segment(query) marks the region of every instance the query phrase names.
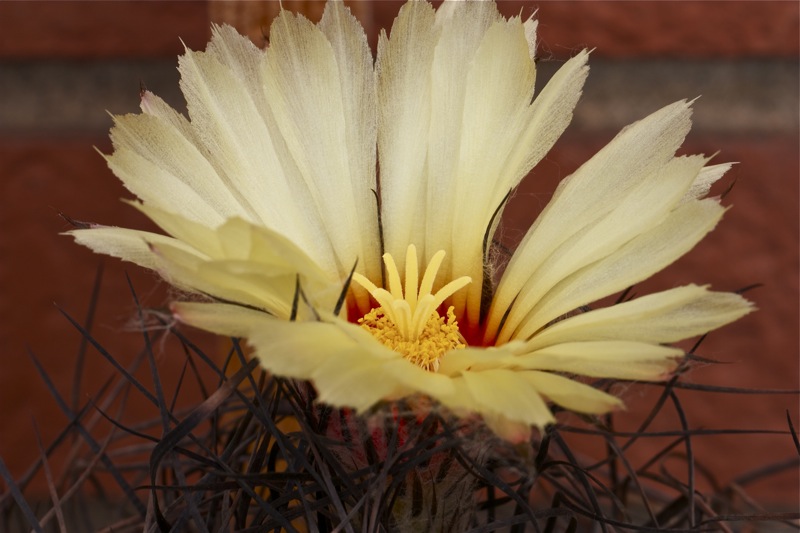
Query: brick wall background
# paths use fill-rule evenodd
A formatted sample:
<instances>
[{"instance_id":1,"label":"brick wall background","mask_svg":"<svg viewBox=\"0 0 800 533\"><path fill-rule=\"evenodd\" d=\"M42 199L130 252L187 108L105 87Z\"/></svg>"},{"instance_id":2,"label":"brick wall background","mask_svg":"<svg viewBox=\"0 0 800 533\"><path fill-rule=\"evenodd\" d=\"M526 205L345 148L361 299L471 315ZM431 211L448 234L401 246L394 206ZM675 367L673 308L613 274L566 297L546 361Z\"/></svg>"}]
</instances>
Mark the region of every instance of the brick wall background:
<instances>
[{"instance_id":1,"label":"brick wall background","mask_svg":"<svg viewBox=\"0 0 800 533\"><path fill-rule=\"evenodd\" d=\"M92 254L57 234L70 228L58 212L80 219L126 226L147 227L140 216L117 200L127 195L94 149L109 152L107 111L118 114L137 110L140 81L179 108L182 104L175 67L182 41L192 49L204 49L210 20L231 22L259 42L277 4L248 2L0 2L0 315L0 453L16 476L35 458L33 418L47 443L65 423L25 353L34 351L68 400L80 336L53 304L80 320L86 315L94 277L101 262L106 268L93 333L121 360L131 360L140 345L139 335L126 327L134 311L124 272L146 304L157 306L165 302L166 290L153 275ZM750 294L760 311L709 338L700 353L730 363L695 370L686 379L693 382L740 387L798 389L798 172L798 3L792 2L730 1L718 2L500 2L505 14L528 14L538 7L542 61L539 88L564 59L583 47L593 48L590 77L570 129L518 192L507 213L505 239L513 243L545 204L555 184L609 140L623 126L676 99L703 95L695 105L695 127L686 144L686 153L719 153L717 161L740 161L728 176L737 183L727 203L734 205L716 231L684 259L642 287L648 291L689 282L709 283L720 290L733 290L756 282L766 284ZM692 427L786 429L786 409L799 427L797 396L686 395ZM789 436L695 438L697 456L724 483L771 458L791 457L794 449ZM378 28L390 26L400 1L351 3L375 44ZM790 473L758 487L773 503L797 503L798 475ZM91 349L86 356L92 372L83 378L79 398L82 404L113 370ZM646 392L630 392L631 420L653 398ZM318 16L321 3L283 0L284 6ZM165 376L176 376L181 362L168 358L168 350L160 360ZM667 416L659 425L677 427Z\"/></svg>"}]
</instances>

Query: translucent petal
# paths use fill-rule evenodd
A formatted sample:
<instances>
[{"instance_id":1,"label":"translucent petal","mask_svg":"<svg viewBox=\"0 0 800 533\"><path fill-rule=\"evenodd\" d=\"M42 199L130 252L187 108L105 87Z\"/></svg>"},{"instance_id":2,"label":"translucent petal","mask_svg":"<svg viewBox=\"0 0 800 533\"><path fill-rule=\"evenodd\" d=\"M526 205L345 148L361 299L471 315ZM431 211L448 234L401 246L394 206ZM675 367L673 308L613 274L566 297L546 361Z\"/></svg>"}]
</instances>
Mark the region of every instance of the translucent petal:
<instances>
[{"instance_id":1,"label":"translucent petal","mask_svg":"<svg viewBox=\"0 0 800 533\"><path fill-rule=\"evenodd\" d=\"M271 131L248 90L228 65L223 65L211 54L188 51L180 58L181 86L186 98L193 127L208 159L215 168L221 182L227 187L242 206L244 219L283 230L302 239L304 234L297 228L306 228L308 219L315 220L314 212L303 215L294 204L303 198L296 198L289 184L272 138L275 133Z\"/></svg>"},{"instance_id":2,"label":"translucent petal","mask_svg":"<svg viewBox=\"0 0 800 533\"><path fill-rule=\"evenodd\" d=\"M235 98L231 103L235 107L240 101L246 113L246 120L242 120L223 105L219 111L226 114L229 120L229 130L222 132L224 139L238 143L236 137L245 137L244 145L252 148L236 153L228 152L226 156L238 158L238 167L248 167L249 174L232 178L243 180L245 187L263 187L261 192L253 191L253 198L260 206L259 213L269 226L281 232L296 242L326 268L335 270L337 265L331 244L325 230L325 224L319 211L315 209L311 194L281 135L267 100L263 81L265 53L254 46L249 39L238 34L235 29L225 25L212 27L212 39L205 54L209 58L205 63L209 65L222 64L229 73L222 82L231 81L247 93L247 97ZM214 87L207 83L207 90L225 89L225 84L218 84ZM201 107L194 112L202 116L208 112ZM255 121L253 130L248 121ZM223 100L212 94L215 100ZM257 123L259 118L263 125Z\"/></svg>"},{"instance_id":3,"label":"translucent petal","mask_svg":"<svg viewBox=\"0 0 800 533\"><path fill-rule=\"evenodd\" d=\"M302 249L294 242L279 233L264 227L250 224L241 219L231 218L216 230L225 258L245 260L299 274L316 281L336 281L336 277L323 269Z\"/></svg>"},{"instance_id":4,"label":"translucent petal","mask_svg":"<svg viewBox=\"0 0 800 533\"><path fill-rule=\"evenodd\" d=\"M161 209L152 205L131 201L130 204L142 212L162 229L170 235L212 258L222 258L224 253L218 234L213 228L201 223L189 219L179 214Z\"/></svg>"},{"instance_id":5,"label":"translucent petal","mask_svg":"<svg viewBox=\"0 0 800 533\"><path fill-rule=\"evenodd\" d=\"M226 24L220 25L212 24L212 37L206 49L206 54L214 58L219 63L226 66L231 73L246 90L265 123L270 123L270 117L266 100L264 96L263 85L260 75L264 58L264 51L256 47L250 39L238 33L236 29Z\"/></svg>"},{"instance_id":6,"label":"translucent petal","mask_svg":"<svg viewBox=\"0 0 800 533\"><path fill-rule=\"evenodd\" d=\"M529 19L524 22L524 26L525 34L529 49L529 56L531 60L534 60L536 55L537 38L538 20L534 19L532 14Z\"/></svg>"},{"instance_id":7,"label":"translucent petal","mask_svg":"<svg viewBox=\"0 0 800 533\"><path fill-rule=\"evenodd\" d=\"M513 366L517 350L521 349L522 343L512 342L503 345L483 348L473 347L450 351L443 356L440 361L439 373L455 377L468 370L481 370L501 368L507 368Z\"/></svg>"},{"instance_id":8,"label":"translucent petal","mask_svg":"<svg viewBox=\"0 0 800 533\"><path fill-rule=\"evenodd\" d=\"M502 174L511 176L511 182L502 181L498 183L493 197L497 205L497 198L503 198L511 186L515 186L550 150L571 121L575 106L582 93L582 89L589 71L587 64L589 53L585 49L566 62L556 73L538 95L526 112L525 128L513 144L513 149Z\"/></svg>"},{"instance_id":9,"label":"translucent petal","mask_svg":"<svg viewBox=\"0 0 800 533\"><path fill-rule=\"evenodd\" d=\"M167 123L177 130L181 135L194 144L196 142L195 135L190 123L186 118L171 107L161 98L149 91L144 91L141 96L140 107L143 113L154 116Z\"/></svg>"}]
</instances>

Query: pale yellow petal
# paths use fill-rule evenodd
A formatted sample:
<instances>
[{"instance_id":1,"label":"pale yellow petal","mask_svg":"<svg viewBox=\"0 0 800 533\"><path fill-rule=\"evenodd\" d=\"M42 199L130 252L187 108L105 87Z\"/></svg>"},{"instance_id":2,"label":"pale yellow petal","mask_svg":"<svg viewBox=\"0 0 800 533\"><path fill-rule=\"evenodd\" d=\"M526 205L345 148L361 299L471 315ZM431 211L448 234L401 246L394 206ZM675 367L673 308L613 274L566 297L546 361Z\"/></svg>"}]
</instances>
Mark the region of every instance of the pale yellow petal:
<instances>
[{"instance_id":1,"label":"pale yellow petal","mask_svg":"<svg viewBox=\"0 0 800 533\"><path fill-rule=\"evenodd\" d=\"M690 127L690 105L682 101L663 108L644 119L627 127L610 143L559 185L551 201L525 236L513 256L498 286L487 323L487 338L493 338L502 319L524 285L559 246L606 215L617 206L620 198L624 198L646 177L651 175L672 159Z\"/></svg>"},{"instance_id":2,"label":"pale yellow petal","mask_svg":"<svg viewBox=\"0 0 800 533\"><path fill-rule=\"evenodd\" d=\"M138 202L128 202L143 213L161 228L170 235L208 256L212 258L222 258L224 254L217 231L212 227L185 217L180 214L164 210L155 206Z\"/></svg>"},{"instance_id":3,"label":"pale yellow petal","mask_svg":"<svg viewBox=\"0 0 800 533\"><path fill-rule=\"evenodd\" d=\"M511 342L503 345L483 348L479 347L469 347L448 352L440 359L439 373L454 377L468 370L474 371L509 367L513 366L516 355L523 347L522 343L516 342Z\"/></svg>"},{"instance_id":4,"label":"pale yellow petal","mask_svg":"<svg viewBox=\"0 0 800 533\"><path fill-rule=\"evenodd\" d=\"M453 379L453 392L445 399L440 400L455 414L464 417L479 415L490 429L499 437L511 442L522 442L531 436L531 423L511 419L492 409L487 409L480 403L480 399L474 395L463 378ZM540 416L539 420L541 428L554 420L549 410L540 397L534 392L534 401L537 405L537 412Z\"/></svg>"},{"instance_id":5,"label":"pale yellow petal","mask_svg":"<svg viewBox=\"0 0 800 533\"><path fill-rule=\"evenodd\" d=\"M343 1L327 2L319 27L327 38L333 50L338 70L345 124L344 137L337 140L346 146L349 172L347 184L352 184L351 192L357 209L364 210L359 214L358 229L361 233L361 252L358 258L362 272L375 277L380 273L380 249L373 244L377 234L377 202L373 191L377 192L376 170L377 116L377 91L372 52L361 24L352 14ZM363 298L365 294L358 294Z\"/></svg>"},{"instance_id":6,"label":"pale yellow petal","mask_svg":"<svg viewBox=\"0 0 800 533\"><path fill-rule=\"evenodd\" d=\"M499 20L501 16L494 1L488 0L464 1L466 0L444 0L437 9L436 14L436 22L437 26L444 27L450 25L458 26L463 24L464 17L476 18L481 17L491 21ZM479 4L477 7L470 4Z\"/></svg>"},{"instance_id":7,"label":"pale yellow petal","mask_svg":"<svg viewBox=\"0 0 800 533\"><path fill-rule=\"evenodd\" d=\"M425 371L407 361L399 354L383 346L359 327L338 320L333 323L311 322L284 322L273 320L268 324L262 324L248 335L249 341L256 349L256 355L265 367L277 375L311 380L317 389L320 401L339 407L351 407L361 411L371 408L379 401L395 399L417 393L435 396L450 394L453 388L449 378Z\"/></svg>"},{"instance_id":8,"label":"pale yellow petal","mask_svg":"<svg viewBox=\"0 0 800 533\"><path fill-rule=\"evenodd\" d=\"M514 421L507 418L501 415L484 414L483 418L487 426L499 437L511 443L518 444L529 442L531 434L531 425ZM544 425L538 426L542 431L544 426L553 421L548 421Z\"/></svg>"},{"instance_id":9,"label":"pale yellow petal","mask_svg":"<svg viewBox=\"0 0 800 533\"><path fill-rule=\"evenodd\" d=\"M529 49L529 56L531 60L534 60L536 55L537 39L538 20L534 19L532 15L529 19L524 22L524 26L525 34Z\"/></svg>"},{"instance_id":10,"label":"pale yellow petal","mask_svg":"<svg viewBox=\"0 0 800 533\"><path fill-rule=\"evenodd\" d=\"M539 392L550 400L567 409L578 412L592 414L603 414L616 409L624 408L624 404L619 398L582 383L552 373L531 371L519 373L521 377L532 385Z\"/></svg>"},{"instance_id":11,"label":"pale yellow petal","mask_svg":"<svg viewBox=\"0 0 800 533\"><path fill-rule=\"evenodd\" d=\"M211 39L206 49L206 54L213 57L221 64L226 66L231 73L246 90L265 122L269 124L269 115L260 74L264 57L264 51L255 46L250 39L238 33L236 29L226 24L220 25L212 24L212 34Z\"/></svg>"},{"instance_id":12,"label":"pale yellow petal","mask_svg":"<svg viewBox=\"0 0 800 533\"><path fill-rule=\"evenodd\" d=\"M717 181L732 167L733 163L724 163L703 168L693 183L690 189L683 198L684 202L696 199L701 199L707 196L712 185Z\"/></svg>"},{"instance_id":13,"label":"pale yellow petal","mask_svg":"<svg viewBox=\"0 0 800 533\"><path fill-rule=\"evenodd\" d=\"M116 122L110 133L115 150L113 154L106 157L110 168L123 182L127 188L145 202L167 210L179 204L182 208L182 214L188 218L209 225L219 224L226 217L242 214L241 206L219 178L216 172L196 146L171 124L157 116L144 114L113 117Z\"/></svg>"},{"instance_id":14,"label":"pale yellow petal","mask_svg":"<svg viewBox=\"0 0 800 533\"><path fill-rule=\"evenodd\" d=\"M333 1L326 4L319 28L327 38L332 48L339 73L345 120L345 137L339 140L346 145L354 181L361 186L375 186L374 177L376 157L377 122L376 117L376 85L372 54L363 28L343 2Z\"/></svg>"},{"instance_id":15,"label":"pale yellow petal","mask_svg":"<svg viewBox=\"0 0 800 533\"><path fill-rule=\"evenodd\" d=\"M268 271L264 269L257 263L246 261L215 261L197 255L167 243L152 245L153 250L162 261L156 266L159 274L172 284L181 288L206 294L225 301L240 303L268 311L282 318L289 318L295 289L296 276L295 272L286 270Z\"/></svg>"},{"instance_id":16,"label":"pale yellow petal","mask_svg":"<svg viewBox=\"0 0 800 533\"><path fill-rule=\"evenodd\" d=\"M65 233L74 238L77 243L87 247L98 253L112 256L123 260L132 262L147 269L158 270L161 265L161 259L153 250L153 246L162 245L167 245L175 247L189 254L198 254L193 248L173 238L149 232L115 227L98 227L74 230Z\"/></svg>"},{"instance_id":17,"label":"pale yellow petal","mask_svg":"<svg viewBox=\"0 0 800 533\"><path fill-rule=\"evenodd\" d=\"M173 238L147 232L117 228L95 228L69 232L77 242L98 252L120 258L158 272L169 282L179 288L202 293L226 300L262 308L283 316L289 316L297 271L292 267L276 271L268 271L257 263L241 262L215 261L185 243Z\"/></svg>"},{"instance_id":18,"label":"pale yellow petal","mask_svg":"<svg viewBox=\"0 0 800 533\"><path fill-rule=\"evenodd\" d=\"M525 344L525 349L532 351L566 342L597 340L624 340L657 343L668 343L703 334L735 321L753 310L752 304L739 295L733 293L713 292L704 287L690 285L640 297L630 301L570 317L544 329Z\"/></svg>"},{"instance_id":19,"label":"pale yellow petal","mask_svg":"<svg viewBox=\"0 0 800 533\"><path fill-rule=\"evenodd\" d=\"M338 280L331 272L327 272L317 264L309 254L289 238L279 233L264 227L250 224L241 219L233 218L228 220L216 230L223 253L222 257L257 263L269 269L278 269L282 271L298 273L308 279L321 282Z\"/></svg>"},{"instance_id":20,"label":"pale yellow petal","mask_svg":"<svg viewBox=\"0 0 800 533\"><path fill-rule=\"evenodd\" d=\"M517 368L524 370L542 370L562 372L597 378L609 378L639 380L647 380L662 379L677 366L677 359L685 353L680 349L640 342L610 340L605 341L572 342L553 345L516 358L514 362Z\"/></svg>"},{"instance_id":21,"label":"pale yellow petal","mask_svg":"<svg viewBox=\"0 0 800 533\"><path fill-rule=\"evenodd\" d=\"M522 287L506 320L505 329L512 332L543 296L562 280L581 269L612 254L634 238L651 230L663 222L686 192L707 160L699 156L675 158L649 176L644 177L627 195L620 197L611 211L558 247L541 265L537 271Z\"/></svg>"},{"instance_id":22,"label":"pale yellow petal","mask_svg":"<svg viewBox=\"0 0 800 533\"><path fill-rule=\"evenodd\" d=\"M510 185L514 186L547 154L571 121L574 109L581 94L589 69L587 63L589 55L588 51L583 50L569 60L561 67L537 96L525 114L525 128L518 138L508 159L504 173L514 178ZM499 182L493 198L503 198L510 188L509 183Z\"/></svg>"},{"instance_id":23,"label":"pale yellow petal","mask_svg":"<svg viewBox=\"0 0 800 533\"><path fill-rule=\"evenodd\" d=\"M190 123L187 118L167 104L163 99L149 91L143 91L141 95L140 108L143 113L154 116L167 123L178 131L184 137L192 143L196 142L195 134Z\"/></svg>"},{"instance_id":24,"label":"pale yellow petal","mask_svg":"<svg viewBox=\"0 0 800 533\"><path fill-rule=\"evenodd\" d=\"M522 23L517 19L495 22L486 32L471 62L466 82L462 115L461 139L454 183L449 198L458 208L454 210L452 223L454 228L458 228L458 246L451 245L452 276L470 276L473 280L467 289L454 295L452 302L458 311L466 306L470 322L478 323L481 295L483 291L483 243L485 234L497 207L511 188L515 186L520 176L504 173L506 162L526 127L526 113L533 95L535 68L528 54L528 45Z\"/></svg>"},{"instance_id":25,"label":"pale yellow petal","mask_svg":"<svg viewBox=\"0 0 800 533\"><path fill-rule=\"evenodd\" d=\"M350 407L363 411L383 400L391 400L417 393L421 393L434 397L452 395L454 390L451 380L445 376L425 371L404 359L401 355L384 347L361 328L330 316L324 318L332 322L287 322L257 311L225 304L204 304L180 302L172 305L175 316L181 321L200 328L222 334L247 338L262 365L276 375L313 381L319 395L319 400L338 407Z\"/></svg>"},{"instance_id":26,"label":"pale yellow petal","mask_svg":"<svg viewBox=\"0 0 800 533\"><path fill-rule=\"evenodd\" d=\"M223 152L224 171L230 169L229 179L244 197L248 197L261 218L268 226L284 234L303 248L320 264L331 270L337 270L335 255L325 229L325 223L319 211L315 209L312 195L289 151L276 123L265 92L263 74L266 57L264 51L256 48L248 38L240 35L231 26L213 26L212 39L205 54L194 54L198 78L196 83L207 91L205 97L215 112L200 106L195 112L201 122L218 119L228 121L210 140L231 144L234 149ZM219 129L221 125L211 123L212 127ZM208 129L199 124L202 132ZM230 89L227 84L236 85Z\"/></svg>"},{"instance_id":27,"label":"pale yellow petal","mask_svg":"<svg viewBox=\"0 0 800 533\"><path fill-rule=\"evenodd\" d=\"M455 390L451 379L439 374L428 372L407 361L398 353L386 348L361 328L330 316L324 317L331 322L289 322L250 309L224 304L202 304L182 302L173 304L172 309L179 320L197 327L219 333L247 338L262 365L276 375L312 381L321 401L337 407L351 407L361 411L371 408L379 401L396 399L417 393L422 393L435 398L452 396Z\"/></svg>"},{"instance_id":28,"label":"pale yellow petal","mask_svg":"<svg viewBox=\"0 0 800 533\"><path fill-rule=\"evenodd\" d=\"M336 387L336 380L340 374L354 373L364 368L372 370L380 363L379 359L370 355L366 349L361 348L339 329L332 325L320 322L289 322L272 319L262 323L257 330L251 331L248 336L248 342L256 348L256 355L263 366L278 376L312 380L323 375L324 384L332 383ZM375 399L374 382L371 391L353 391L354 396L367 395L373 402L380 398L380 394ZM357 368L348 367L346 363L351 363L354 356L364 359ZM349 406L363 408L360 400L349 404ZM332 396L320 387L320 396ZM333 373L335 376L324 377L324 373Z\"/></svg>"},{"instance_id":29,"label":"pale yellow petal","mask_svg":"<svg viewBox=\"0 0 800 533\"><path fill-rule=\"evenodd\" d=\"M538 393L538 389L531 386L530 382L523 377L523 373L511 370L499 369L476 372L464 372L462 378L480 407L480 411L487 411L494 414L499 414L509 419L541 427L552 421L552 415Z\"/></svg>"},{"instance_id":30,"label":"pale yellow petal","mask_svg":"<svg viewBox=\"0 0 800 533\"><path fill-rule=\"evenodd\" d=\"M379 37L375 69L378 89L378 145L381 183L382 215L386 252L402 259L409 244L417 244L419 254L424 256L425 251L423 239L425 223L425 188L427 181L425 168L431 113L431 67L439 31L434 25L434 10L428 2L407 2L401 8L392 28L390 38L384 30Z\"/></svg>"},{"instance_id":31,"label":"pale yellow petal","mask_svg":"<svg viewBox=\"0 0 800 533\"><path fill-rule=\"evenodd\" d=\"M238 305L219 303L179 302L170 303L170 309L174 317L181 322L216 334L243 338L260 329L268 321L275 320L263 312Z\"/></svg>"},{"instance_id":32,"label":"pale yellow petal","mask_svg":"<svg viewBox=\"0 0 800 533\"><path fill-rule=\"evenodd\" d=\"M612 254L566 277L538 301L525 318L519 321L519 329L504 328L501 338L511 335L519 339L527 339L546 324L568 312L644 280L667 266L694 247L717 224L725 209L712 199L682 205L671 213L665 222L631 240Z\"/></svg>"},{"instance_id":33,"label":"pale yellow petal","mask_svg":"<svg viewBox=\"0 0 800 533\"><path fill-rule=\"evenodd\" d=\"M453 243L456 211L465 207L459 204L453 193L463 182L458 172L465 126L464 119L466 110L467 82L473 61L489 28L501 19L494 2L456 2L442 6L437 14L437 23L441 30L431 67L431 110L427 152L427 178L425 224L425 246L419 255L426 260L439 250L449 251L439 271L443 279L451 279L458 276L453 274L450 250L454 249ZM524 59L528 61L526 50Z\"/></svg>"},{"instance_id":34,"label":"pale yellow petal","mask_svg":"<svg viewBox=\"0 0 800 533\"><path fill-rule=\"evenodd\" d=\"M568 312L644 280L661 270L692 249L718 222L725 210L716 200L708 199L683 204L672 212L664 222L651 230L636 237L607 257L590 265L567 277L546 294L530 311L516 332L504 328L503 336L511 334L516 338L527 339L549 322Z\"/></svg>"},{"instance_id":35,"label":"pale yellow petal","mask_svg":"<svg viewBox=\"0 0 800 533\"><path fill-rule=\"evenodd\" d=\"M313 213L306 217L300 216L292 204L301 198L295 199L272 140L273 135L247 88L227 65L222 64L211 54L188 51L180 58L181 87L186 98L192 124L209 162L215 167L220 182L224 184L242 207L240 216L249 221L296 232L295 227L305 227L309 218L314 219Z\"/></svg>"},{"instance_id":36,"label":"pale yellow petal","mask_svg":"<svg viewBox=\"0 0 800 533\"><path fill-rule=\"evenodd\" d=\"M361 272L380 272L379 250L374 244L378 238L376 205L372 190L376 188L374 142L374 107L370 103L374 89L371 73L371 60L365 65L363 30L355 26L349 15L340 11L341 7L329 6L332 11L324 27L334 41L333 45L324 32L302 17L283 11L272 24L263 75L266 95L278 129L286 144L286 148L310 192L310 205L304 206L304 210L317 211L324 222L322 228L332 245L336 259L335 267L340 277L346 277L358 259ZM343 52L359 47L359 55L343 57ZM357 105L356 98L365 98L363 109Z\"/></svg>"}]
</instances>

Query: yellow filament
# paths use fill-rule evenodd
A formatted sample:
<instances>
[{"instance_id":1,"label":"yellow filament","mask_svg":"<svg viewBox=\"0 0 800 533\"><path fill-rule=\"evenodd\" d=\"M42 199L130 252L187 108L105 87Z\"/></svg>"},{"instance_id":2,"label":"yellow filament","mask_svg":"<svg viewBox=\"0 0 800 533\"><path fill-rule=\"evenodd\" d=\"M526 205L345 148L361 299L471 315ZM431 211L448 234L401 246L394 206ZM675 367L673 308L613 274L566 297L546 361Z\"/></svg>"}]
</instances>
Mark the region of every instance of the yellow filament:
<instances>
[{"instance_id":1,"label":"yellow filament","mask_svg":"<svg viewBox=\"0 0 800 533\"><path fill-rule=\"evenodd\" d=\"M359 323L385 345L401 353L409 360L428 370L435 371L439 367L438 359L448 351L465 347L452 307L448 309L446 318L439 316L437 309L451 295L471 282L471 278L464 276L451 281L434 293L433 286L445 254L443 250L438 251L432 258L419 282L418 260L415 245L410 245L407 250L405 268L405 285L401 283L400 274L391 254L384 254L389 290L378 287L362 275L354 273L353 280L367 290L380 305L360 319Z\"/></svg>"}]
</instances>

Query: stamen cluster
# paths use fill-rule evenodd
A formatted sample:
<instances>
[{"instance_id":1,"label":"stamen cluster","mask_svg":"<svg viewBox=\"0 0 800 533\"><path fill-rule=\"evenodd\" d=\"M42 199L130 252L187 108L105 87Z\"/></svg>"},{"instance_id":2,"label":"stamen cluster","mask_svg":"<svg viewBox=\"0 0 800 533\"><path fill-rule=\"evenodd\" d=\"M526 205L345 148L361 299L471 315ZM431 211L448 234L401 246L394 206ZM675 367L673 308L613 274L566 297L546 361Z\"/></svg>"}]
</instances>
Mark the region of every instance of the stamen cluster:
<instances>
[{"instance_id":1,"label":"stamen cluster","mask_svg":"<svg viewBox=\"0 0 800 533\"><path fill-rule=\"evenodd\" d=\"M383 255L390 290L379 288L361 274L354 273L353 280L366 289L381 306L372 310L359 320L360 324L385 345L402 354L410 361L427 370L436 371L439 366L439 360L448 350L465 347L452 307L448 309L446 318L439 315L438 308L451 295L471 282L471 278L464 276L451 281L434 293L433 288L436 276L445 254L443 250L437 251L426 268L420 283L416 248L412 243L407 250L405 268L405 287L401 282L399 271L391 254Z\"/></svg>"}]
</instances>

